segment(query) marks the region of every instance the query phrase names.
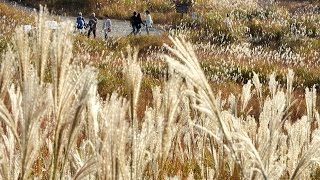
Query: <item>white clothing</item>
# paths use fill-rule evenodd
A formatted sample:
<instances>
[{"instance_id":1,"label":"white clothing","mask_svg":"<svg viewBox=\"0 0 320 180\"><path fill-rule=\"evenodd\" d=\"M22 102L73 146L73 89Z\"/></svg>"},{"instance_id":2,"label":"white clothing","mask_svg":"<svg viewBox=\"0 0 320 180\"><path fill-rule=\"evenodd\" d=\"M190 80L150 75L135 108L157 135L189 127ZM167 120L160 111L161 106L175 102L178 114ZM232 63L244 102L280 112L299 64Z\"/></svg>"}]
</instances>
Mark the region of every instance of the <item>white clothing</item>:
<instances>
[{"instance_id":1,"label":"white clothing","mask_svg":"<svg viewBox=\"0 0 320 180\"><path fill-rule=\"evenodd\" d=\"M109 28L111 31L112 25L111 21L108 17L108 19L106 19L103 25L103 29L104 31L108 31Z\"/></svg>"},{"instance_id":2,"label":"white clothing","mask_svg":"<svg viewBox=\"0 0 320 180\"><path fill-rule=\"evenodd\" d=\"M152 18L150 14L147 14L146 17L146 26L148 27L152 27L153 23L153 22Z\"/></svg>"},{"instance_id":3,"label":"white clothing","mask_svg":"<svg viewBox=\"0 0 320 180\"><path fill-rule=\"evenodd\" d=\"M224 21L226 27L230 29L231 31L232 29L232 22L229 17L226 17Z\"/></svg>"},{"instance_id":4,"label":"white clothing","mask_svg":"<svg viewBox=\"0 0 320 180\"><path fill-rule=\"evenodd\" d=\"M111 32L112 24L110 19L108 18L104 21L103 25L104 35L106 40L108 37L108 33Z\"/></svg>"},{"instance_id":5,"label":"white clothing","mask_svg":"<svg viewBox=\"0 0 320 180\"><path fill-rule=\"evenodd\" d=\"M30 32L32 29L32 25L23 25L23 28L24 32Z\"/></svg>"}]
</instances>

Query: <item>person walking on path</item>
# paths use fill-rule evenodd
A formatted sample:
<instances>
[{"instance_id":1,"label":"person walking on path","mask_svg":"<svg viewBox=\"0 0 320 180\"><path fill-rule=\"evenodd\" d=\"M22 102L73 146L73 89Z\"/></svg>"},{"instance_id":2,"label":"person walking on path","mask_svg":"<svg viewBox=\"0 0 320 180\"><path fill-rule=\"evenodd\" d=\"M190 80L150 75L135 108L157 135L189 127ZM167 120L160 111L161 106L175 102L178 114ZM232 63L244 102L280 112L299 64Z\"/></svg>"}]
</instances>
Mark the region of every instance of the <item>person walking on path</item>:
<instances>
[{"instance_id":1,"label":"person walking on path","mask_svg":"<svg viewBox=\"0 0 320 180\"><path fill-rule=\"evenodd\" d=\"M105 41L108 37L108 33L111 32L112 25L111 20L110 20L108 15L106 15L105 18L106 18L103 24L103 28L105 39Z\"/></svg>"},{"instance_id":2,"label":"person walking on path","mask_svg":"<svg viewBox=\"0 0 320 180\"><path fill-rule=\"evenodd\" d=\"M131 16L130 21L132 28L133 29L131 33L129 34L136 34L137 32L137 13L135 12L133 12L133 16Z\"/></svg>"},{"instance_id":3,"label":"person walking on path","mask_svg":"<svg viewBox=\"0 0 320 180\"><path fill-rule=\"evenodd\" d=\"M83 33L85 26L85 21L83 17L82 18L82 13L80 12L79 11L78 16L76 20L76 26L77 30L81 33Z\"/></svg>"},{"instance_id":4,"label":"person walking on path","mask_svg":"<svg viewBox=\"0 0 320 180\"><path fill-rule=\"evenodd\" d=\"M140 35L141 31L142 24L145 25L142 20L140 13L138 13L137 16L137 22L136 27L137 29L136 34L139 33Z\"/></svg>"},{"instance_id":5,"label":"person walking on path","mask_svg":"<svg viewBox=\"0 0 320 180\"><path fill-rule=\"evenodd\" d=\"M89 21L88 26L89 24L88 38L90 37L91 32L93 32L94 39L95 37L96 39L96 35L97 21L99 20L95 17L95 13L92 13L91 18Z\"/></svg>"},{"instance_id":6,"label":"person walking on path","mask_svg":"<svg viewBox=\"0 0 320 180\"><path fill-rule=\"evenodd\" d=\"M146 31L148 35L150 31L150 28L152 28L153 22L152 18L149 11L147 9L146 12Z\"/></svg>"},{"instance_id":7,"label":"person walking on path","mask_svg":"<svg viewBox=\"0 0 320 180\"><path fill-rule=\"evenodd\" d=\"M229 31L233 32L232 22L230 18L230 16L231 15L227 14L225 19L224 22L226 27Z\"/></svg>"}]
</instances>

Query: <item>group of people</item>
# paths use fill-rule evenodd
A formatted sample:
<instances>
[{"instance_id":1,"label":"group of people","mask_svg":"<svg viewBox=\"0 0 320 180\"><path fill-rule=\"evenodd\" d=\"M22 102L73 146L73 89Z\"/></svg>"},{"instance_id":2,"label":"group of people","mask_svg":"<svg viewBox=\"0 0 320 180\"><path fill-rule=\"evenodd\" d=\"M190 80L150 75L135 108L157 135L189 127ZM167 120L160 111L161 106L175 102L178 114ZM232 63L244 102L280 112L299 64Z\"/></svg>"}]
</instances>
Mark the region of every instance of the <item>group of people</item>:
<instances>
[{"instance_id":1,"label":"group of people","mask_svg":"<svg viewBox=\"0 0 320 180\"><path fill-rule=\"evenodd\" d=\"M84 33L85 29L89 28L88 29L88 33L87 35L89 38L92 32L94 38L96 38L96 33L98 20L95 15L95 13L92 13L89 22L88 20L88 24L83 17L81 12L80 11L76 20L76 26L77 30L81 33ZM110 19L108 15L106 15L105 18L103 25L103 29L105 38L106 40L108 37L108 33L111 32L112 24Z\"/></svg>"},{"instance_id":2,"label":"group of people","mask_svg":"<svg viewBox=\"0 0 320 180\"><path fill-rule=\"evenodd\" d=\"M97 18L94 13L91 14L90 19L87 24L81 13L80 11L76 19L76 29L81 33L85 33L86 28L88 31L87 35L89 38L92 32L94 38L96 38L97 28L98 19ZM132 17L130 18L130 22L133 29L131 33L135 35L136 34L141 33L141 29L143 24L146 28L146 31L148 35L153 24L153 21L149 11L147 9L145 12L146 14L146 18L144 22L142 19L140 13L134 12ZM106 15L104 21L102 31L103 29L105 39L107 39L108 35L111 31L112 27L112 23L108 15Z\"/></svg>"},{"instance_id":3,"label":"group of people","mask_svg":"<svg viewBox=\"0 0 320 180\"><path fill-rule=\"evenodd\" d=\"M141 31L142 25L146 27L146 31L148 35L150 31L150 28L152 28L153 22L152 18L149 11L147 10L145 11L146 15L145 21L142 20L141 15L140 13L134 12L133 11L133 16L131 16L130 20L132 28L132 30L131 34L136 34L141 33Z\"/></svg>"}]
</instances>

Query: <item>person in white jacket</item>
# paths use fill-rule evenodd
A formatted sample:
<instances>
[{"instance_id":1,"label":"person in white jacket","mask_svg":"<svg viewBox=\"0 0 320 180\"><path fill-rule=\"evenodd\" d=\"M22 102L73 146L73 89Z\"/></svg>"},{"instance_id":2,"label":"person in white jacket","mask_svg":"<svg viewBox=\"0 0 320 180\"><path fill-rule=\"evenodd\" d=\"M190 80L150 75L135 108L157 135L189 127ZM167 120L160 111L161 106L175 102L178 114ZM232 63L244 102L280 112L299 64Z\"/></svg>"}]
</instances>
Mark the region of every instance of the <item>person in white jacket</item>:
<instances>
[{"instance_id":1,"label":"person in white jacket","mask_svg":"<svg viewBox=\"0 0 320 180\"><path fill-rule=\"evenodd\" d=\"M230 16L228 13L224 21L225 26L229 31L233 32L233 26L232 28L233 24L231 18L230 20Z\"/></svg>"},{"instance_id":2,"label":"person in white jacket","mask_svg":"<svg viewBox=\"0 0 320 180\"><path fill-rule=\"evenodd\" d=\"M106 15L105 18L106 18L103 24L103 29L105 37L106 40L108 37L108 33L111 32L112 24L112 23L108 15Z\"/></svg>"},{"instance_id":3,"label":"person in white jacket","mask_svg":"<svg viewBox=\"0 0 320 180\"><path fill-rule=\"evenodd\" d=\"M150 27L151 28L153 24L153 21L149 11L147 9L146 12L146 31L148 35L150 31Z\"/></svg>"}]
</instances>

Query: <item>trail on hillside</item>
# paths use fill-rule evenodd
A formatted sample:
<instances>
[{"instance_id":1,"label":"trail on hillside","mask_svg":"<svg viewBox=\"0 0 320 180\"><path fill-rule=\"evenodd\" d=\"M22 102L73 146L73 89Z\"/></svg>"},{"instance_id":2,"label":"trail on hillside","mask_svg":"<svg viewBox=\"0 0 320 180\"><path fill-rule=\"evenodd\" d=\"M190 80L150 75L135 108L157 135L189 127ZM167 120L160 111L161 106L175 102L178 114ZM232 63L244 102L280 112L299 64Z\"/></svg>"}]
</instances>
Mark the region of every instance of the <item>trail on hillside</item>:
<instances>
[{"instance_id":1,"label":"trail on hillside","mask_svg":"<svg viewBox=\"0 0 320 180\"><path fill-rule=\"evenodd\" d=\"M112 30L108 35L108 36L113 37L120 37L129 35L132 31L132 28L130 22L128 21L119 20L111 19L112 23ZM97 30L97 36L102 38L104 35L103 31L102 30L104 20L102 19L98 19ZM154 27L155 28L151 28L150 34L153 35L159 35L163 32L159 29ZM70 21L76 21L76 17L68 17L67 15L66 19ZM146 31L145 27L142 27L141 30L141 34L147 34ZM89 18L85 18L86 22L90 21L89 20Z\"/></svg>"},{"instance_id":2,"label":"trail on hillside","mask_svg":"<svg viewBox=\"0 0 320 180\"><path fill-rule=\"evenodd\" d=\"M112 31L107 35L110 37L120 37L127 36L132 32L132 28L130 22L128 21L123 20L111 19L112 23ZM32 8L24 6L21 4L14 2L10 2L7 0L2 0L0 3L5 3L16 8L33 13L36 13L36 10ZM76 21L76 16L61 16L51 15L53 21L54 20L58 18L61 21L70 21L74 23L75 25ZM104 20L102 19L98 19L97 30L97 37L100 38L104 38L104 34L102 29ZM154 25L154 27L150 29L150 34L153 35L159 35L164 32L158 25ZM141 35L147 34L146 32L146 28L142 26L141 31ZM84 16L86 22L90 21L89 20L89 17ZM89 32L86 29L85 33Z\"/></svg>"}]
</instances>

